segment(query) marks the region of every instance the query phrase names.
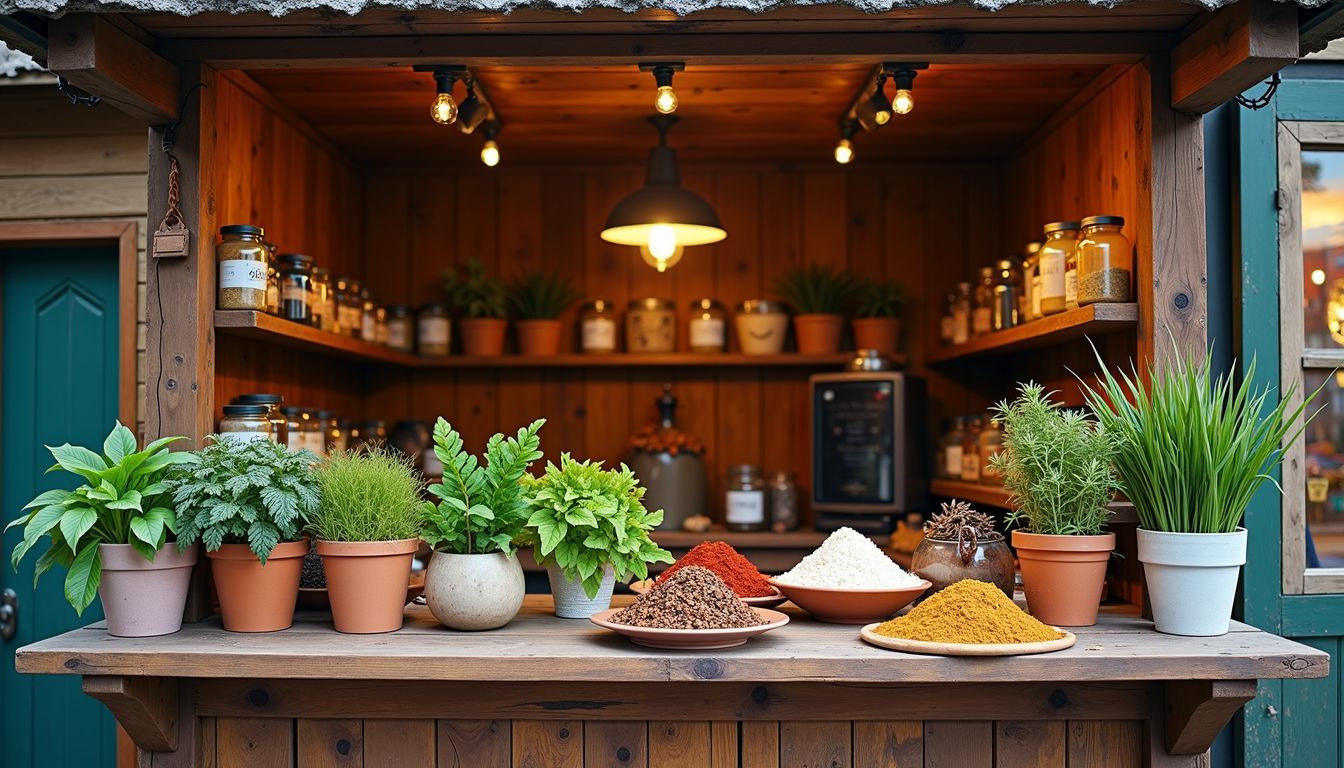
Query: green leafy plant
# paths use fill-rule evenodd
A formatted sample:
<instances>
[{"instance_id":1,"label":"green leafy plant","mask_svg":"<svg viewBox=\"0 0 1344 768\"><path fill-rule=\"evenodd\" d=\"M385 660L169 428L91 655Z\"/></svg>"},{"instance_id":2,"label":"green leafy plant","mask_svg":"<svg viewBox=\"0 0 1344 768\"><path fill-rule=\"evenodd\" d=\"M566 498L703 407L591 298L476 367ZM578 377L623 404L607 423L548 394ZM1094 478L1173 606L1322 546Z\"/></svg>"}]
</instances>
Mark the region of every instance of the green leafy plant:
<instances>
[{"instance_id":1,"label":"green leafy plant","mask_svg":"<svg viewBox=\"0 0 1344 768\"><path fill-rule=\"evenodd\" d=\"M431 485L428 490L439 502L424 502L424 512L427 522L423 538L437 550L457 554L476 554L497 551L512 555L515 537L522 532L527 516L521 481L531 463L541 457L539 431L546 421L539 418L510 438L497 433L487 441L484 464L465 449L461 437L445 419L438 418L434 431L434 453L444 467L442 482Z\"/></svg>"},{"instance_id":2,"label":"green leafy plant","mask_svg":"<svg viewBox=\"0 0 1344 768\"><path fill-rule=\"evenodd\" d=\"M47 471L64 470L86 481L73 490L53 489L41 493L23 508L25 513L7 525L5 530L23 524L23 538L12 551L11 564L16 569L28 551L45 535L50 538L50 546L36 563L34 581L57 564L68 569L63 591L67 600L79 615L95 598L101 579L100 544L128 544L147 560L153 561L158 550L166 543L168 533L177 531L176 516L169 504L166 476L171 467L196 461L192 453L168 451L169 446L183 437L166 437L154 441L138 452L134 434L118 421L103 443L103 454L68 444L48 448L57 462Z\"/></svg>"},{"instance_id":3,"label":"green leafy plant","mask_svg":"<svg viewBox=\"0 0 1344 768\"><path fill-rule=\"evenodd\" d=\"M309 527L322 540L343 542L397 541L418 537L424 521L420 493L423 483L419 474L404 456L380 445L360 452L336 452L329 454L314 472L322 499Z\"/></svg>"},{"instance_id":4,"label":"green leafy plant","mask_svg":"<svg viewBox=\"0 0 1344 768\"><path fill-rule=\"evenodd\" d=\"M485 267L479 258L472 258L465 265L465 276L455 268L447 269L444 274L444 288L446 297L458 313L469 318L505 318L507 314L505 287L502 282L486 274Z\"/></svg>"},{"instance_id":5,"label":"green leafy plant","mask_svg":"<svg viewBox=\"0 0 1344 768\"><path fill-rule=\"evenodd\" d=\"M645 491L632 471L622 463L620 470L603 470L600 462L576 461L562 453L559 466L549 462L542 477L526 481L526 496L530 514L527 520L528 533L535 546L538 561L544 565L556 564L570 580L580 580L589 599L596 595L604 576L605 566L611 565L617 579L625 583L631 576L646 579L648 563L673 561L671 554L653 543L648 534L663 521L663 511L648 512L642 502Z\"/></svg>"},{"instance_id":6,"label":"green leafy plant","mask_svg":"<svg viewBox=\"0 0 1344 768\"><path fill-rule=\"evenodd\" d=\"M1070 535L1099 535L1110 513L1106 507L1119 487L1112 463L1117 453L1116 439L1082 412L1058 407L1040 385L1030 382L1019 386L1019 397L1011 402L1005 400L994 407L1003 424L1003 450L990 459L990 467L1000 473L1015 510L1007 517L1010 523L1020 525L1037 534Z\"/></svg>"},{"instance_id":7,"label":"green leafy plant","mask_svg":"<svg viewBox=\"0 0 1344 768\"><path fill-rule=\"evenodd\" d=\"M895 280L881 280L866 283L861 287L856 308L856 316L863 318L899 318L904 308L907 298L903 285Z\"/></svg>"},{"instance_id":8,"label":"green leafy plant","mask_svg":"<svg viewBox=\"0 0 1344 768\"><path fill-rule=\"evenodd\" d=\"M1271 408L1270 388L1255 390L1249 382L1254 380L1256 365L1253 358L1244 381L1236 383L1231 376L1213 376L1209 359L1197 364L1177 348L1174 365L1159 370L1150 365L1145 385L1134 369L1117 377L1104 365L1096 387L1084 382L1088 401L1106 430L1118 438L1115 462L1125 494L1134 503L1142 528L1157 532L1228 533L1236 531L1252 497L1266 479L1283 491L1269 473L1282 460L1282 446L1299 438L1310 418L1301 419L1307 406L1322 391L1318 389L1293 408L1291 390Z\"/></svg>"},{"instance_id":9,"label":"green leafy plant","mask_svg":"<svg viewBox=\"0 0 1344 768\"><path fill-rule=\"evenodd\" d=\"M515 313L521 320L540 320L555 319L580 298L581 294L570 278L539 271L533 271L520 276L510 283L507 290L508 299Z\"/></svg>"},{"instance_id":10,"label":"green leafy plant","mask_svg":"<svg viewBox=\"0 0 1344 768\"><path fill-rule=\"evenodd\" d=\"M814 263L790 268L776 281L774 287L775 292L799 314L845 314L850 310L859 292L859 283L850 272L830 265Z\"/></svg>"},{"instance_id":11,"label":"green leafy plant","mask_svg":"<svg viewBox=\"0 0 1344 768\"><path fill-rule=\"evenodd\" d=\"M311 466L314 456L307 451L292 451L269 440L234 441L215 437L213 443L197 452L197 463L175 467L166 482L178 511L177 543L181 550L201 539L208 551L217 551L224 543L247 544L263 565L279 542L299 541L307 523L319 506L319 493Z\"/></svg>"}]
</instances>

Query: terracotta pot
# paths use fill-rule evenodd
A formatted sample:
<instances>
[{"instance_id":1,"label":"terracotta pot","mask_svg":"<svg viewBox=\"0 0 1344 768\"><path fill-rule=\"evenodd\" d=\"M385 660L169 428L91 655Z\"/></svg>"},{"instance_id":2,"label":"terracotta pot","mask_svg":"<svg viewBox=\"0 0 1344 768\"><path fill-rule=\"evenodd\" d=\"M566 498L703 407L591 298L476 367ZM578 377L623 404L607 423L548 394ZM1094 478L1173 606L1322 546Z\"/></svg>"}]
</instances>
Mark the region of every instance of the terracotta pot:
<instances>
[{"instance_id":1,"label":"terracotta pot","mask_svg":"<svg viewBox=\"0 0 1344 768\"><path fill-rule=\"evenodd\" d=\"M533 319L529 320L519 320L515 323L520 354L524 356L553 356L559 353L563 326L560 320L553 319Z\"/></svg>"},{"instance_id":2,"label":"terracotta pot","mask_svg":"<svg viewBox=\"0 0 1344 768\"><path fill-rule=\"evenodd\" d=\"M379 542L337 542L318 540L316 548L323 561L335 630L346 633L379 633L400 630L403 620L403 612L413 559L420 539L413 539Z\"/></svg>"},{"instance_id":3,"label":"terracotta pot","mask_svg":"<svg viewBox=\"0 0 1344 768\"><path fill-rule=\"evenodd\" d=\"M216 552L208 552L214 584L218 594L223 625L226 630L237 632L269 632L283 630L292 625L304 557L309 550L309 541L281 542L271 552L265 565L244 544L224 544Z\"/></svg>"},{"instance_id":4,"label":"terracotta pot","mask_svg":"<svg viewBox=\"0 0 1344 768\"><path fill-rule=\"evenodd\" d=\"M109 634L120 637L145 637L170 634L180 631L192 569L197 561L198 547L193 546L180 553L175 542L167 542L156 554L154 561L147 561L128 544L99 544L102 571L99 590Z\"/></svg>"},{"instance_id":5,"label":"terracotta pot","mask_svg":"<svg viewBox=\"0 0 1344 768\"><path fill-rule=\"evenodd\" d=\"M799 314L794 319L799 354L830 354L839 351L840 342L844 327L844 317L840 315L826 314Z\"/></svg>"},{"instance_id":6,"label":"terracotta pot","mask_svg":"<svg viewBox=\"0 0 1344 768\"><path fill-rule=\"evenodd\" d=\"M1083 536L1037 534L1014 530L1012 538L1021 565L1024 591L1030 613L1040 621L1057 626L1079 627L1095 625L1105 577L1106 567L1115 545L1115 535L1111 533Z\"/></svg>"},{"instance_id":7,"label":"terracotta pot","mask_svg":"<svg viewBox=\"0 0 1344 768\"><path fill-rule=\"evenodd\" d=\"M882 318L857 318L852 321L855 341L857 349L872 349L885 354L894 355L899 352L900 340L901 320L897 318Z\"/></svg>"},{"instance_id":8,"label":"terracotta pot","mask_svg":"<svg viewBox=\"0 0 1344 768\"><path fill-rule=\"evenodd\" d=\"M517 615L525 596L525 577L518 557L498 552L475 554L458 554L436 551L432 554L427 573L425 593L427 604L435 618L449 628L461 630L489 630L505 625Z\"/></svg>"},{"instance_id":9,"label":"terracotta pot","mask_svg":"<svg viewBox=\"0 0 1344 768\"><path fill-rule=\"evenodd\" d=\"M507 324L505 320L496 318L464 318L460 322L464 356L496 357L502 355Z\"/></svg>"}]
</instances>

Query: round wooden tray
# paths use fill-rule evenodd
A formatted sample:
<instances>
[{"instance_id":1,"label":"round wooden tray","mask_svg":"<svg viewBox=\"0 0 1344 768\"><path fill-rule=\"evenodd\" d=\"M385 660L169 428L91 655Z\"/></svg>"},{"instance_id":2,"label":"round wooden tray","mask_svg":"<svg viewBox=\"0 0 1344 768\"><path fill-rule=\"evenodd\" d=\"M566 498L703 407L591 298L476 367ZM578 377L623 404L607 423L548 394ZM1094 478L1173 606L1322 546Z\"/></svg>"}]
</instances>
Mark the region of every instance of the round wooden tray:
<instances>
[{"instance_id":1,"label":"round wooden tray","mask_svg":"<svg viewBox=\"0 0 1344 768\"><path fill-rule=\"evenodd\" d=\"M598 626L625 636L637 644L654 648L678 650L708 650L729 648L742 645L752 637L783 626L790 621L786 614L762 608L752 608L766 624L751 627L718 629L662 629L633 626L609 621L610 617L622 609L610 609L593 614L589 620Z\"/></svg>"},{"instance_id":2,"label":"round wooden tray","mask_svg":"<svg viewBox=\"0 0 1344 768\"><path fill-rule=\"evenodd\" d=\"M783 595L778 588L772 587L774 594L769 596L747 597L739 597L743 602L752 607L765 608L774 608L789 599ZM654 578L631 583L629 587L635 594L643 594L651 589L654 583Z\"/></svg>"},{"instance_id":3,"label":"round wooden tray","mask_svg":"<svg viewBox=\"0 0 1344 768\"><path fill-rule=\"evenodd\" d=\"M863 627L860 633L863 640L873 645L887 649L913 653L952 656L1008 656L1037 654L1063 650L1073 646L1078 638L1072 633L1052 627L1065 635L1057 640L1028 643L1002 644L984 644L938 643L889 637L877 634L873 630L879 623L872 623Z\"/></svg>"}]
</instances>

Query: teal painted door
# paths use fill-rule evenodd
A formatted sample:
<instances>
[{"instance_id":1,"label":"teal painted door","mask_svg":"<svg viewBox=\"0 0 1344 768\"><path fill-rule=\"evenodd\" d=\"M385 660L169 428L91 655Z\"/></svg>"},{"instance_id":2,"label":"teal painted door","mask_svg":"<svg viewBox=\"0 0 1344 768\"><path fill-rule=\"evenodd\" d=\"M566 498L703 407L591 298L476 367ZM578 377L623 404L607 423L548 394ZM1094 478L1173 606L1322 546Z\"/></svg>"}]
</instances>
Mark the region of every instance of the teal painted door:
<instances>
[{"instance_id":1,"label":"teal painted door","mask_svg":"<svg viewBox=\"0 0 1344 768\"><path fill-rule=\"evenodd\" d=\"M0 400L0 509L6 522L18 516L22 506L40 491L71 481L68 476L44 474L52 462L44 446L65 443L98 447L118 414L118 277L116 249L104 248L0 249ZM18 527L5 535L1 585L18 593L18 632L12 640L3 641L0 659L0 764L7 768L91 767L115 765L115 730L112 718L100 703L82 694L78 676L26 676L14 672L14 649L102 618L97 602L79 618L63 598L63 571L48 572L35 590L33 586L33 564L41 552L31 552L16 574L9 565L9 554L20 537Z\"/></svg>"}]
</instances>

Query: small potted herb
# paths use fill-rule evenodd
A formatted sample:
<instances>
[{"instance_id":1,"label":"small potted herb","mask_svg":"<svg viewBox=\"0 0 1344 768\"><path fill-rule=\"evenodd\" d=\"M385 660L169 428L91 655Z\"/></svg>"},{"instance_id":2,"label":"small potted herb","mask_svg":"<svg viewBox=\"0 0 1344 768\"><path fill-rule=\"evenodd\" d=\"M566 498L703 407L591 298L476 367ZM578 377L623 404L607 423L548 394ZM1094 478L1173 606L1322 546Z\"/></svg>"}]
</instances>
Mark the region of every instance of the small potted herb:
<instances>
[{"instance_id":1,"label":"small potted herb","mask_svg":"<svg viewBox=\"0 0 1344 768\"><path fill-rule=\"evenodd\" d=\"M332 452L314 472L322 500L309 529L317 536L316 551L321 556L335 628L344 633L379 633L400 630L414 556L418 548L423 520L420 476L406 458L381 446L356 452Z\"/></svg>"},{"instance_id":2,"label":"small potted herb","mask_svg":"<svg viewBox=\"0 0 1344 768\"><path fill-rule=\"evenodd\" d=\"M526 356L551 356L559 353L563 329L559 316L579 299L580 295L572 280L566 277L534 270L519 277L508 286L508 300L516 317L515 326L517 333L520 354Z\"/></svg>"},{"instance_id":3,"label":"small potted herb","mask_svg":"<svg viewBox=\"0 0 1344 768\"><path fill-rule=\"evenodd\" d=\"M1012 541L1021 563L1023 586L1030 612L1043 622L1061 626L1088 626L1095 624L1108 561L1115 546L1115 534L1103 531L1110 513L1107 507L1119 486L1113 466L1118 444L1112 432L1102 429L1081 411L1058 408L1039 384L1020 384L1018 399L994 406L1003 423L1003 450L990 459L990 467L1001 475L1015 510L1008 516L1009 523L1025 527L1013 532Z\"/></svg>"},{"instance_id":4,"label":"small potted herb","mask_svg":"<svg viewBox=\"0 0 1344 768\"><path fill-rule=\"evenodd\" d=\"M673 562L672 555L649 539L649 532L662 523L663 511L648 512L642 502L644 491L634 473L622 463L620 470L603 470L600 462L578 461L563 453L559 466L549 462L543 476L526 482L526 496L530 514L526 524L539 563L547 567L557 616L564 618L586 618L610 605L615 580L647 579L649 562Z\"/></svg>"},{"instance_id":5,"label":"small potted herb","mask_svg":"<svg viewBox=\"0 0 1344 768\"><path fill-rule=\"evenodd\" d=\"M269 440L233 440L216 437L214 443L197 452L198 462L177 467L168 481L178 513L178 545L180 549L202 541L210 562L224 629L239 632L266 632L283 630L292 624L303 561L310 543L303 533L310 516L318 509L319 495L310 464L314 457L307 451L292 451Z\"/></svg>"},{"instance_id":6,"label":"small potted herb","mask_svg":"<svg viewBox=\"0 0 1344 768\"><path fill-rule=\"evenodd\" d=\"M942 504L942 510L924 525L924 537L912 555L911 571L933 585L920 597L921 601L964 578L993 583L1011 599L1014 592L1015 565L1012 552L989 516L972 508L968 502L955 500Z\"/></svg>"},{"instance_id":7,"label":"small potted herb","mask_svg":"<svg viewBox=\"0 0 1344 768\"><path fill-rule=\"evenodd\" d=\"M851 309L858 292L858 283L848 271L824 264L810 264L791 268L775 283L775 292L796 311L794 322L799 354L829 354L839 350L844 328L845 314Z\"/></svg>"},{"instance_id":8,"label":"small potted herb","mask_svg":"<svg viewBox=\"0 0 1344 768\"><path fill-rule=\"evenodd\" d=\"M445 294L459 318L464 354L470 356L502 356L507 322L506 290L502 282L487 275L483 264L479 258L472 258L465 264L465 275L454 268L446 271L444 277Z\"/></svg>"},{"instance_id":9,"label":"small potted herb","mask_svg":"<svg viewBox=\"0 0 1344 768\"><path fill-rule=\"evenodd\" d=\"M522 532L528 515L521 482L530 464L541 457L539 431L546 421L538 419L508 439L497 433L487 443L483 462L465 450L461 437L445 419L439 417L433 433L434 453L443 466L443 482L431 485L428 490L439 502L426 502L423 509L427 522L423 536L434 550L426 577L426 600L433 615L447 627L463 630L494 629L510 622L520 609L525 593L524 573L514 551L514 541Z\"/></svg>"},{"instance_id":10,"label":"small potted herb","mask_svg":"<svg viewBox=\"0 0 1344 768\"><path fill-rule=\"evenodd\" d=\"M54 489L43 492L24 507L25 513L5 527L23 526L23 536L12 552L11 561L14 568L45 534L51 545L36 563L35 579L58 564L68 569L63 591L67 600L79 615L100 595L109 634L124 637L143 637L176 633L181 626L191 572L197 560L197 548L168 546L168 535L178 528L165 480L171 467L196 461L193 453L168 451L168 446L184 437L159 438L138 452L135 436L119 421L104 442L101 453L68 444L49 448L58 468L84 479L74 490Z\"/></svg>"},{"instance_id":11,"label":"small potted herb","mask_svg":"<svg viewBox=\"0 0 1344 768\"><path fill-rule=\"evenodd\" d=\"M893 356L899 351L901 331L901 314L906 301L905 289L899 282L892 280L869 281L862 287L856 309L856 316L852 323L857 349L871 349Z\"/></svg>"}]
</instances>

